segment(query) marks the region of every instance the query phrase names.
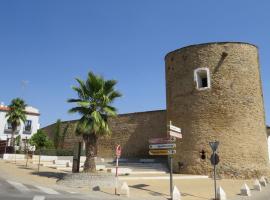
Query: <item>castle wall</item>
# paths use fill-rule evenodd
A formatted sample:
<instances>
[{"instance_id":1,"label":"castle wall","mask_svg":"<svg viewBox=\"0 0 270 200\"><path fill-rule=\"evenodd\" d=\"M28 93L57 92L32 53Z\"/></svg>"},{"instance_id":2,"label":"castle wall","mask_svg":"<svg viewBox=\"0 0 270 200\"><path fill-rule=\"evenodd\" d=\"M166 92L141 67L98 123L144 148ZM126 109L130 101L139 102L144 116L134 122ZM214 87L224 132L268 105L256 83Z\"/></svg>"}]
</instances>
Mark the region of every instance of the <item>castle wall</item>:
<instances>
[{"instance_id":1,"label":"castle wall","mask_svg":"<svg viewBox=\"0 0 270 200\"><path fill-rule=\"evenodd\" d=\"M98 142L98 156L108 158L114 157L114 153L116 144L120 144L122 148L122 158L139 158L148 157L148 139L154 137L161 137L166 135L166 110L158 110L160 111L140 112L139 113L121 114L114 118L110 118L109 123L112 133L110 137L104 138L100 138ZM62 130L68 124L70 124L68 132L64 144L64 148L73 148L75 142L81 141L81 137L75 137L75 125L76 121L71 121L69 122L62 122ZM53 139L53 130L56 124L54 124L42 129Z\"/></svg>"},{"instance_id":2,"label":"castle wall","mask_svg":"<svg viewBox=\"0 0 270 200\"><path fill-rule=\"evenodd\" d=\"M240 177L243 176L252 176L260 173L264 173L269 167L269 160L267 147L266 128L262 92L257 49L255 46L243 43L212 43L208 44L196 45L183 48L170 53L165 57L166 67L167 107L167 121L171 120L174 125L182 128L183 139L177 143L177 153L175 157L175 169L183 173L202 174L210 174L212 169L209 159L211 154L210 141L216 140L220 141L218 152L220 156L219 173L230 176ZM202 90L198 90L194 81L194 71L198 68L208 68L210 73L210 88ZM201 159L200 154L201 149L206 151L206 160ZM178 169L178 163L184 164L182 169Z\"/></svg>"},{"instance_id":3,"label":"castle wall","mask_svg":"<svg viewBox=\"0 0 270 200\"><path fill-rule=\"evenodd\" d=\"M268 149L269 163L270 161L270 127L267 127L267 137L268 145Z\"/></svg>"}]
</instances>

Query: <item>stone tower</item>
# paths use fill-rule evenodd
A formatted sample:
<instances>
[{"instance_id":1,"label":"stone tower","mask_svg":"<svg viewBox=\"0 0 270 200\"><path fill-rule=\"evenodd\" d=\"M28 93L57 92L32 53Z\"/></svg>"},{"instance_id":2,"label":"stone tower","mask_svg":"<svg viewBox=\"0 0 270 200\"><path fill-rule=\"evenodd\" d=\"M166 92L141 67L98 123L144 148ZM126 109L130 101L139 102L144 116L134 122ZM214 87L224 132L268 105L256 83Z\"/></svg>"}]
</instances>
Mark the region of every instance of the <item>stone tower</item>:
<instances>
[{"instance_id":1,"label":"stone tower","mask_svg":"<svg viewBox=\"0 0 270 200\"><path fill-rule=\"evenodd\" d=\"M257 47L251 44L236 42L219 42L217 43L210 43L188 46L174 51L167 54L165 58L166 67L167 111L167 123L171 120L174 125L181 127L183 138L177 142L177 153L174 160L174 168L176 172L196 174L210 174L212 169L209 159L211 154L210 141L218 140L220 143L218 152L220 157L220 162L217 172L225 176L244 177L249 177L264 174L268 171L269 163L264 107L259 66L258 51ZM206 158L201 155L204 150Z\"/></svg>"}]
</instances>

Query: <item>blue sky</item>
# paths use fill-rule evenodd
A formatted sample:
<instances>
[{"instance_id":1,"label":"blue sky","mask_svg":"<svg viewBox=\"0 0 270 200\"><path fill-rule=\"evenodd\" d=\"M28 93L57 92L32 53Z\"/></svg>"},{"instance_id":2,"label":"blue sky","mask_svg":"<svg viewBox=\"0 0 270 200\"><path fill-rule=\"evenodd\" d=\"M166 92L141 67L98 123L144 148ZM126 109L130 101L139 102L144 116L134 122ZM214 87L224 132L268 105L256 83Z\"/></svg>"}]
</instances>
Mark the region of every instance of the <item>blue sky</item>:
<instances>
[{"instance_id":1,"label":"blue sky","mask_svg":"<svg viewBox=\"0 0 270 200\"><path fill-rule=\"evenodd\" d=\"M12 98L19 96L24 98L27 103L41 109L41 127L54 122L59 118L63 120L76 119L77 115L71 115L66 112L72 105L66 103L67 98L75 96L70 86L76 84L73 78L78 77L85 78L88 71L91 70L109 79L113 78L119 81L118 88L124 96L115 103L121 113L161 109L165 109L165 82L164 57L167 52L191 44L218 41L240 41L254 43L259 47L265 106L267 115L267 123L270 124L270 81L267 76L270 72L270 40L270 28L269 24L270 14L270 1L232 0L223 1L209 0L200 1L196 0L138 0L134 1L120 0L109 1L101 0L56 0L23 0L0 0L0 7L0 101L8 104ZM26 87L22 91L22 80L28 80Z\"/></svg>"}]
</instances>

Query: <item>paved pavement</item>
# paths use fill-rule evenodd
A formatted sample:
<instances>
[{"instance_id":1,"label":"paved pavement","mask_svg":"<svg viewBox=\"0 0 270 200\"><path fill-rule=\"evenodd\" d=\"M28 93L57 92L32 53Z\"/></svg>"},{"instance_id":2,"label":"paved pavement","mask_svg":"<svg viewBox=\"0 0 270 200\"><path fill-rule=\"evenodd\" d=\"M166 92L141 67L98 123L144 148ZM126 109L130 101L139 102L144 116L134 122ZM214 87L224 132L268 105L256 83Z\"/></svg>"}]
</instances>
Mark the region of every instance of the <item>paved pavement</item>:
<instances>
[{"instance_id":1,"label":"paved pavement","mask_svg":"<svg viewBox=\"0 0 270 200\"><path fill-rule=\"evenodd\" d=\"M37 174L36 169L36 165L29 165L27 169L24 164L17 163L17 164L7 162L0 159L0 200L15 200L19 199L24 200L58 200L62 199L73 200L85 199L92 200L128 200L136 200L140 199L147 200L167 200L169 196L169 185L168 174L139 174L121 177L120 181L126 181L130 187L130 191L131 197L127 198L123 196L114 196L114 188L100 188L103 190L99 192L91 191L90 187L70 188L57 184L58 177L64 174L57 170L46 167L41 167L41 171ZM182 194L182 200L209 200L214 197L213 190L213 180L211 179L199 177L188 178L183 175L174 175L174 185L176 185ZM245 197L237 195L240 191L241 187L245 181L251 189L253 186L254 180L239 180L221 179L217 184L223 188L226 193L229 200L270 200L270 185L265 188L264 187L262 192L259 192L252 190L252 197Z\"/></svg>"},{"instance_id":2,"label":"paved pavement","mask_svg":"<svg viewBox=\"0 0 270 200\"><path fill-rule=\"evenodd\" d=\"M0 199L10 200L21 199L32 199L36 200L55 199L62 199L67 197L71 199L77 199L73 197L77 194L70 194L69 192L63 191L58 191L47 187L36 185L29 185L21 183L16 181L6 180L2 178L0 178Z\"/></svg>"},{"instance_id":3,"label":"paved pavement","mask_svg":"<svg viewBox=\"0 0 270 200\"><path fill-rule=\"evenodd\" d=\"M238 195L233 198L229 199L232 200L270 200L270 186L269 183L266 187L262 187L262 191L260 192L256 191L252 189L251 190L251 195L250 197L242 196Z\"/></svg>"},{"instance_id":4,"label":"paved pavement","mask_svg":"<svg viewBox=\"0 0 270 200\"><path fill-rule=\"evenodd\" d=\"M61 200L59 199L72 200L104 200L111 199L109 200L118 199L123 199L119 197L114 197L111 195L103 194L99 192L95 194L91 195L87 194L79 194L72 192L60 190L53 189L51 188L38 185L34 185L24 184L16 181L6 180L5 179L0 177L0 199L7 200Z\"/></svg>"}]
</instances>

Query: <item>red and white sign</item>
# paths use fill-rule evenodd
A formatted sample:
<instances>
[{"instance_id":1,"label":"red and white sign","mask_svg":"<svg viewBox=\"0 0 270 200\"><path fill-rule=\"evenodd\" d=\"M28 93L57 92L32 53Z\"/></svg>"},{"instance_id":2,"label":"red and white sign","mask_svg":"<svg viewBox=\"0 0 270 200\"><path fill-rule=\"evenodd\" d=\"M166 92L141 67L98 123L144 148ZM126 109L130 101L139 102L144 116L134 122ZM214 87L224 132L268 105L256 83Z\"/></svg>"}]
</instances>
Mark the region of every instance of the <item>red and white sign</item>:
<instances>
[{"instance_id":1,"label":"red and white sign","mask_svg":"<svg viewBox=\"0 0 270 200\"><path fill-rule=\"evenodd\" d=\"M117 144L115 153L117 158L120 158L121 154L121 147L122 146L118 145Z\"/></svg>"},{"instance_id":2,"label":"red and white sign","mask_svg":"<svg viewBox=\"0 0 270 200\"><path fill-rule=\"evenodd\" d=\"M182 138L182 134L177 132L171 131L169 131L169 135L173 137L180 138Z\"/></svg>"}]
</instances>

